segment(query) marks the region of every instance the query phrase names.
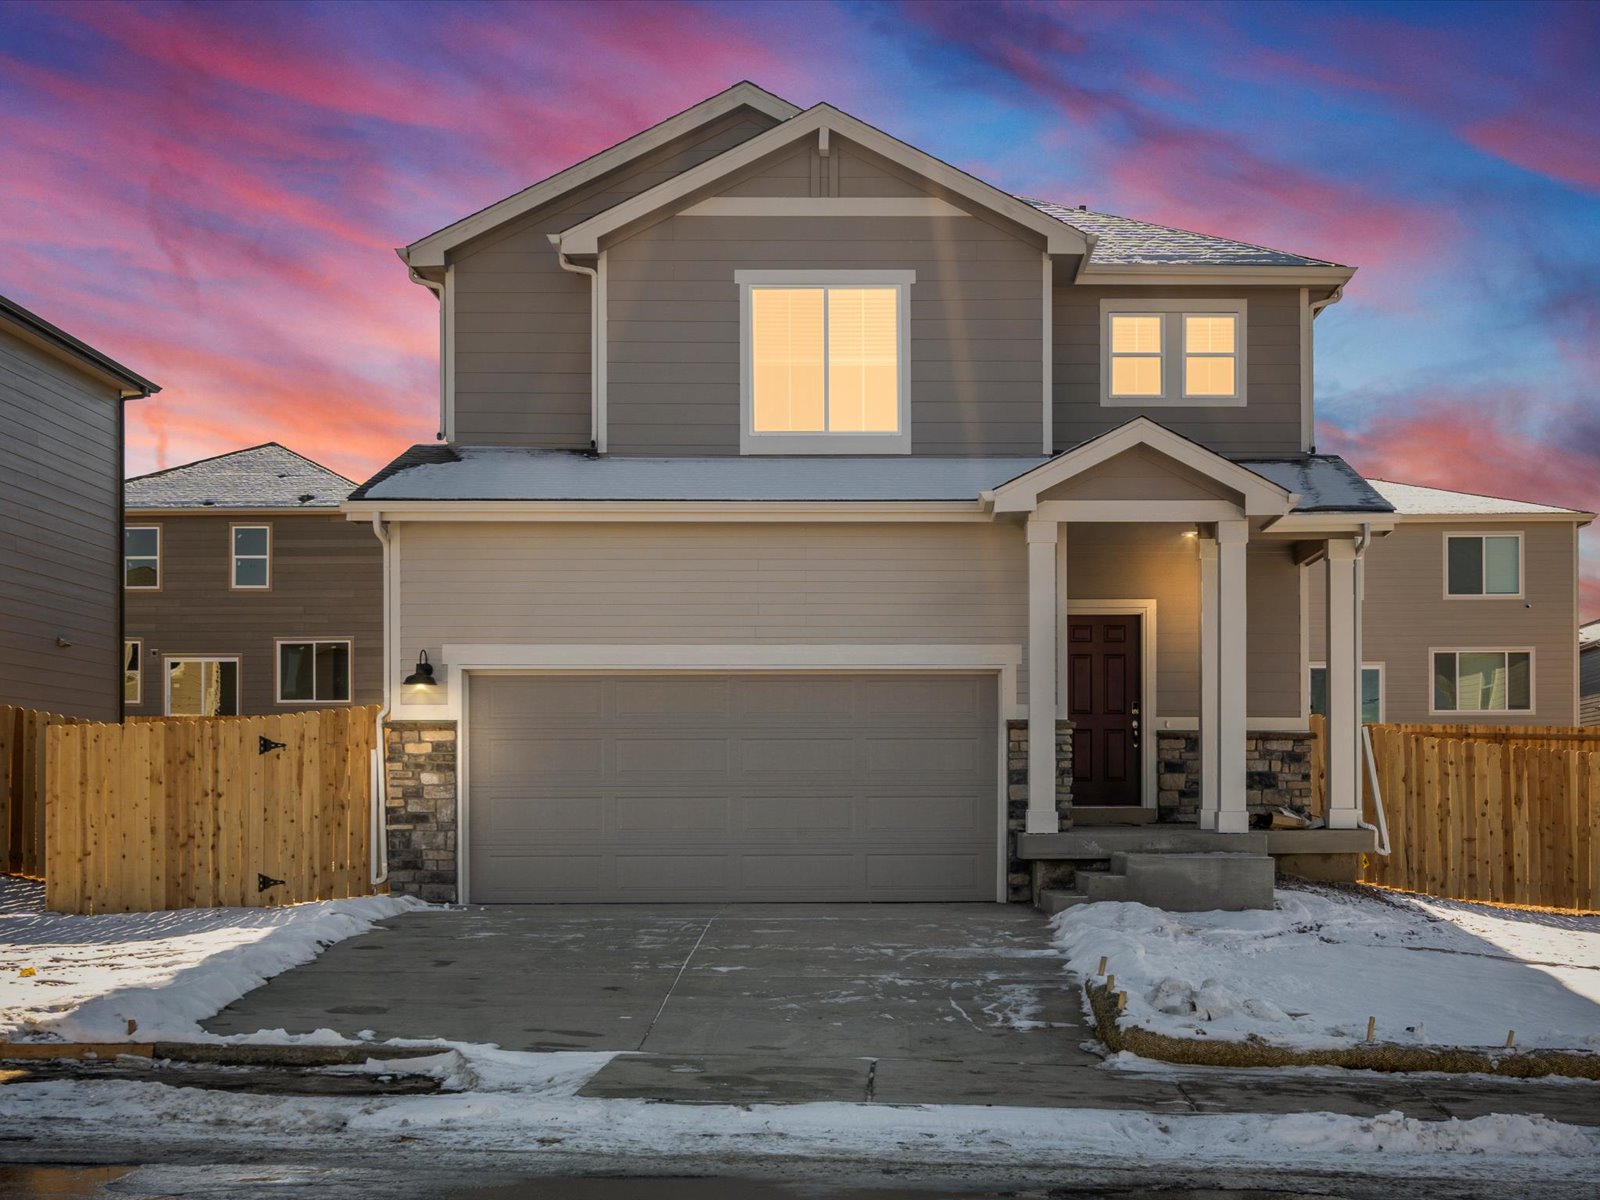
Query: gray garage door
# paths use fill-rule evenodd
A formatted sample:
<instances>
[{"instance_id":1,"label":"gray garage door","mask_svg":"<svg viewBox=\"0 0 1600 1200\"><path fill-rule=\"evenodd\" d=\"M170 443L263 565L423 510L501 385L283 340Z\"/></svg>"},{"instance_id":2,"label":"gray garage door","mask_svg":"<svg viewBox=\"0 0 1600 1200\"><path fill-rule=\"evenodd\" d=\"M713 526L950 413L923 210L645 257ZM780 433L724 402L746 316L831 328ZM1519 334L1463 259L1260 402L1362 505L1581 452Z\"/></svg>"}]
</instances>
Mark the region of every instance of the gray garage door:
<instances>
[{"instance_id":1,"label":"gray garage door","mask_svg":"<svg viewBox=\"0 0 1600 1200\"><path fill-rule=\"evenodd\" d=\"M475 902L619 901L993 900L996 880L997 792L996 686L993 675L785 675L480 676L469 689L469 890Z\"/></svg>"}]
</instances>

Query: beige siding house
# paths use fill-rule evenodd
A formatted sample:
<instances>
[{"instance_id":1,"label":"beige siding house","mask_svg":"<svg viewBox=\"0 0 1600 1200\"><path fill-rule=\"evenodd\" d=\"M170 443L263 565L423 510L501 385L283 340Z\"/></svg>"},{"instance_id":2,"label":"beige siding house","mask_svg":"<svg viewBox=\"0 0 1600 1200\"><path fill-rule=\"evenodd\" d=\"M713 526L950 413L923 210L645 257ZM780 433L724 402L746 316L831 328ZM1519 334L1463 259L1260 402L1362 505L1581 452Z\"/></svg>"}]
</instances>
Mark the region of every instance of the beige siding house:
<instances>
[{"instance_id":1,"label":"beige siding house","mask_svg":"<svg viewBox=\"0 0 1600 1200\"><path fill-rule=\"evenodd\" d=\"M1007 194L823 103L805 111L744 83L399 252L413 277L439 297L442 365L440 444L416 446L354 492L344 511L383 539L390 740L390 859L395 887L474 901L1026 900L1118 849L1235 853L1229 868L1254 879L1270 853L1341 870L1375 843L1358 804L1362 561L1396 526L1395 507L1345 463L1313 448L1313 321L1354 273L1336 263ZM1262 829L1271 810L1310 799L1309 670L1314 646L1327 664L1331 742L1326 826L1283 835ZM1323 589L1320 625L1310 620L1312 586Z\"/></svg>"},{"instance_id":2,"label":"beige siding house","mask_svg":"<svg viewBox=\"0 0 1600 1200\"><path fill-rule=\"evenodd\" d=\"M7 565L0 578L0 703L105 721L119 721L121 629L120 494L124 446L124 402L158 392L157 386L15 303L0 297L0 422L6 430L6 461L0 472L0 543Z\"/></svg>"}]
</instances>

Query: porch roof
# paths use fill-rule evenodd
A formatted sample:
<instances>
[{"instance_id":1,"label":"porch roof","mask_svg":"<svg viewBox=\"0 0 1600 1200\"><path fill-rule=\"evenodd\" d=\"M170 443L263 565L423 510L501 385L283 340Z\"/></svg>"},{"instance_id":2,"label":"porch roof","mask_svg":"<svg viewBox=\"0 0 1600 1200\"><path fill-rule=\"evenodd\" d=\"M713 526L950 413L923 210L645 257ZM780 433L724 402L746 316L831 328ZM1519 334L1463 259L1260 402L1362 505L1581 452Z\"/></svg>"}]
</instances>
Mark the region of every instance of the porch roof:
<instances>
[{"instance_id":1,"label":"porch roof","mask_svg":"<svg viewBox=\"0 0 1600 1200\"><path fill-rule=\"evenodd\" d=\"M373 508L380 502L940 502L969 501L1050 461L1044 456L962 457L900 456L759 456L671 457L593 456L580 452L503 447L453 447L422 444L409 450L352 493L351 501ZM1337 455L1311 455L1292 458L1240 459L1237 464L1302 497L1295 511L1390 512L1390 506Z\"/></svg>"}]
</instances>

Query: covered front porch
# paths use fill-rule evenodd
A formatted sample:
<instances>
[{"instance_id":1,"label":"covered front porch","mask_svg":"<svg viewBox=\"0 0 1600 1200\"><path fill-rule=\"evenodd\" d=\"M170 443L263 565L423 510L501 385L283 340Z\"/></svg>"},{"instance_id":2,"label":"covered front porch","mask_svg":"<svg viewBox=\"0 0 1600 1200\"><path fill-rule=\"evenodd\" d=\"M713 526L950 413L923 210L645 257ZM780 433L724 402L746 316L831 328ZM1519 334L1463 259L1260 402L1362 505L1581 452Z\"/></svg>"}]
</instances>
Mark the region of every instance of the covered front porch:
<instances>
[{"instance_id":1,"label":"covered front porch","mask_svg":"<svg viewBox=\"0 0 1600 1200\"><path fill-rule=\"evenodd\" d=\"M1019 863L1087 864L1150 853L1294 857L1360 854L1375 844L1362 815L1359 673L1362 556L1372 537L1390 527L1382 513L1338 508L1313 459L1234 463L1142 417L985 494L995 516L1021 522L1027 543L1026 705L1010 740L1014 885ZM1328 703L1318 828L1272 831L1267 813L1277 807L1309 808L1312 744L1308 721L1308 665L1326 663ZM1325 627L1307 628L1303 566L1326 560ZM1124 594L1108 599L1106 563L1131 582Z\"/></svg>"}]
</instances>

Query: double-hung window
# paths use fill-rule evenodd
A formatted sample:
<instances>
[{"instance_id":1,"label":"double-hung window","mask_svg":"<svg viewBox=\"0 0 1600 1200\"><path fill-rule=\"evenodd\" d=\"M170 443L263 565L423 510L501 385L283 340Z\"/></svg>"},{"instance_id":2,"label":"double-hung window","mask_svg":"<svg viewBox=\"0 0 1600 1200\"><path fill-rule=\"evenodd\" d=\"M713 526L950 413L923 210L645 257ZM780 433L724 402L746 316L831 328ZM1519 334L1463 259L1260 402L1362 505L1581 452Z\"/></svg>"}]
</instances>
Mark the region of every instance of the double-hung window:
<instances>
[{"instance_id":1,"label":"double-hung window","mask_svg":"<svg viewBox=\"0 0 1600 1200\"><path fill-rule=\"evenodd\" d=\"M129 526L124 529L124 585L127 590L157 590L160 586L160 553L161 531L160 526Z\"/></svg>"},{"instance_id":2,"label":"double-hung window","mask_svg":"<svg viewBox=\"0 0 1600 1200\"><path fill-rule=\"evenodd\" d=\"M1522 537L1520 533L1498 534L1451 534L1445 534L1445 593L1447 597L1492 597L1517 598L1522 595Z\"/></svg>"},{"instance_id":3,"label":"double-hung window","mask_svg":"<svg viewBox=\"0 0 1600 1200\"><path fill-rule=\"evenodd\" d=\"M735 272L741 295L742 453L759 454L905 453L910 449L908 377L908 294L914 271L753 271Z\"/></svg>"},{"instance_id":4,"label":"double-hung window","mask_svg":"<svg viewBox=\"0 0 1600 1200\"><path fill-rule=\"evenodd\" d=\"M271 527L266 525L233 525L230 529L231 548L230 587L235 590L264 590L270 588L270 563Z\"/></svg>"},{"instance_id":5,"label":"double-hung window","mask_svg":"<svg viewBox=\"0 0 1600 1200\"><path fill-rule=\"evenodd\" d=\"M1533 651L1525 649L1436 649L1431 652L1434 681L1432 711L1436 713L1481 712L1533 712Z\"/></svg>"},{"instance_id":6,"label":"double-hung window","mask_svg":"<svg viewBox=\"0 0 1600 1200\"><path fill-rule=\"evenodd\" d=\"M313 703L348 703L351 699L351 641L347 639L331 640L282 640L277 643L277 703L282 704Z\"/></svg>"},{"instance_id":7,"label":"double-hung window","mask_svg":"<svg viewBox=\"0 0 1600 1200\"><path fill-rule=\"evenodd\" d=\"M1246 300L1213 300L1102 300L1102 405L1117 407L1164 406L1243 406L1245 402Z\"/></svg>"}]
</instances>

